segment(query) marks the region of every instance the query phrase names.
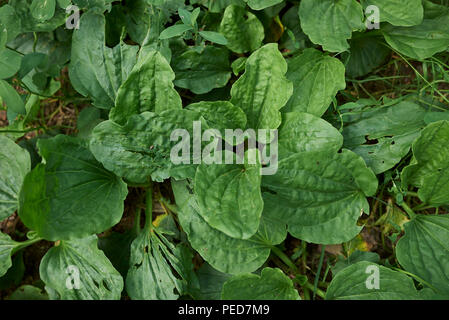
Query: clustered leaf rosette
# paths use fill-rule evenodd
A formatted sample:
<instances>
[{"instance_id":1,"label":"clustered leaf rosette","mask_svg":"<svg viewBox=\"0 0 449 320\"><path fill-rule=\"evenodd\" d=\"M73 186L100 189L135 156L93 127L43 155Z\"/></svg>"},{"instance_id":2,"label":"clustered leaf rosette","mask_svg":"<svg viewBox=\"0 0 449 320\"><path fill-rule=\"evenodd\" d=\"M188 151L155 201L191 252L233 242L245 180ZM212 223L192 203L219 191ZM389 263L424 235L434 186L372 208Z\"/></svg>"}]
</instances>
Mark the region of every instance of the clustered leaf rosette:
<instances>
[{"instance_id":1,"label":"clustered leaf rosette","mask_svg":"<svg viewBox=\"0 0 449 320\"><path fill-rule=\"evenodd\" d=\"M249 0L211 1L195 8L177 0L124 3L107 0L11 0L0 8L0 95L9 124L0 137L0 221L9 217L15 212L29 231L25 242L0 232L0 280L16 268L22 249L42 240L54 243L41 260L39 271L46 293L28 285L13 295L55 299L121 299L124 290L131 299L176 299L188 296L199 299L301 299L295 284L311 290L308 281L293 280L280 269L267 266L270 256L290 236L312 244L328 245L345 243L355 238L364 227L359 218L371 212L368 198L377 196L378 176L399 182L400 196L416 195L424 207L437 208L449 205L448 112L436 112L410 95L391 100L362 99L341 104L335 96L346 88L348 78L363 77L382 65L392 53L421 61L449 49L449 8L427 1L303 0L296 6L281 0ZM376 253L356 253L332 266L333 278L322 299L447 299L449 295L449 215L415 214L401 198L397 202L408 213L403 233L394 250L400 269L382 262ZM53 96L61 88L60 71L66 64L72 87L91 104L78 115L78 135L53 134L39 136L35 145L17 142L41 108L40 100ZM241 142L226 138L226 130L277 132L274 141L254 135ZM380 30L367 30L365 12L372 4L379 9ZM134 226L122 234L111 230L130 209L135 211ZM83 11L76 29L63 29L71 4ZM232 159L232 163L204 162L194 149L218 151L218 157ZM188 161L173 162L172 152L186 142ZM130 188L141 188L137 202L125 207ZM198 271L192 259L197 252L205 262ZM20 95L13 85L13 77L29 95ZM173 133L181 129L186 133L181 142L173 138ZM152 217L157 203L166 213ZM262 151L269 151L274 157L265 160ZM368 272L379 279L368 284ZM169 187L168 196L161 194L161 186ZM209 140L202 135L208 130L214 130ZM402 168L393 179L391 169ZM237 161L239 150L243 150L242 162ZM143 210L146 224L140 224ZM219 141L223 150L214 146Z\"/></svg>"}]
</instances>

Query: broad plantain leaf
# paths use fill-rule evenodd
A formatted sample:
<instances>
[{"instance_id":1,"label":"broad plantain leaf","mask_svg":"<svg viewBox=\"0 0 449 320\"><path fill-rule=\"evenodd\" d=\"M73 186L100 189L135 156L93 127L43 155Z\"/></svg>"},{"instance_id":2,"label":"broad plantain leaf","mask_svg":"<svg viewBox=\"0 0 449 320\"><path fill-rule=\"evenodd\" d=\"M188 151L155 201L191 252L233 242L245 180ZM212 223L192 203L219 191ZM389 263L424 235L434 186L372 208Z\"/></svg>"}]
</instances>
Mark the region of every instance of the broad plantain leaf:
<instances>
[{"instance_id":1,"label":"broad plantain leaf","mask_svg":"<svg viewBox=\"0 0 449 320\"><path fill-rule=\"evenodd\" d=\"M46 253L41 262L39 270L40 276L46 287L47 293L48 291L51 300L116 300L120 299L123 288L123 280L120 274L114 268L102 251L97 248L97 236L93 235L86 238L67 241L61 241L58 245L53 247Z\"/></svg>"},{"instance_id":2,"label":"broad plantain leaf","mask_svg":"<svg viewBox=\"0 0 449 320\"><path fill-rule=\"evenodd\" d=\"M339 272L333 279L326 293L326 300L419 300L418 292L415 288L412 278L398 271L394 271L390 269L372 262L362 261L345 268ZM378 286L376 286L376 277L378 281Z\"/></svg>"},{"instance_id":3,"label":"broad plantain leaf","mask_svg":"<svg viewBox=\"0 0 449 320\"><path fill-rule=\"evenodd\" d=\"M7 137L0 135L0 221L13 214L18 206L18 195L25 176L31 170L31 162L29 153Z\"/></svg>"},{"instance_id":4,"label":"broad plantain leaf","mask_svg":"<svg viewBox=\"0 0 449 320\"><path fill-rule=\"evenodd\" d=\"M100 233L118 223L123 214L124 200L127 194L126 184L119 178L107 171L95 159L81 140L62 135L53 138L37 141L41 156L45 159L45 164L39 164L26 176L19 197L19 216L25 225L38 233L38 235L48 240L69 240L77 238L82 238L95 233Z\"/></svg>"},{"instance_id":5,"label":"broad plantain leaf","mask_svg":"<svg viewBox=\"0 0 449 320\"><path fill-rule=\"evenodd\" d=\"M235 274L254 271L261 266L267 259L270 253L270 244L266 243L257 235L247 240L232 238L208 225L199 213L199 207L194 197L192 197L188 189L188 183L185 181L176 182L172 180L172 185L175 196L176 202L179 208L178 218L183 229L187 234L190 243L195 250L214 268L224 273Z\"/></svg>"},{"instance_id":6,"label":"broad plantain leaf","mask_svg":"<svg viewBox=\"0 0 449 320\"><path fill-rule=\"evenodd\" d=\"M379 9L379 16L380 22L388 22L395 26L412 26L421 24L423 17L423 9L422 0L362 0L361 2L364 9L371 5L377 6Z\"/></svg>"},{"instance_id":7,"label":"broad plantain leaf","mask_svg":"<svg viewBox=\"0 0 449 320\"><path fill-rule=\"evenodd\" d=\"M339 90L343 90L346 86L344 65L337 59L326 55L314 49L310 48L305 50L302 54L288 60L288 70L286 76L293 84L293 93L286 105L282 110L283 112L294 111L307 112L317 116L322 116Z\"/></svg>"},{"instance_id":8,"label":"broad plantain leaf","mask_svg":"<svg viewBox=\"0 0 449 320\"><path fill-rule=\"evenodd\" d=\"M279 111L285 104L292 94L293 89L293 85L285 76L287 69L287 64L278 49L276 44L271 43L264 46L252 53L246 63L246 68L245 72L233 85L231 91L231 103L241 108L247 114L247 128L258 129L276 129L281 124L281 115Z\"/></svg>"},{"instance_id":9,"label":"broad plantain leaf","mask_svg":"<svg viewBox=\"0 0 449 320\"><path fill-rule=\"evenodd\" d=\"M110 120L102 122L93 130L90 142L90 148L95 157L109 170L131 182L138 183L145 183L151 175L155 181L161 181L173 175L170 171L176 165L170 160L171 151L176 143L170 139L173 130L182 128L192 133L193 121L199 120L199 114L188 110L180 110L176 112L167 111L159 115L152 112L145 112L131 116L126 124L122 126ZM180 167L186 174L196 167L185 164ZM186 178L180 176L176 178Z\"/></svg>"},{"instance_id":10,"label":"broad plantain leaf","mask_svg":"<svg viewBox=\"0 0 449 320\"><path fill-rule=\"evenodd\" d=\"M391 50L386 46L384 41L381 38L369 36L369 33L357 33L358 37L354 37L349 41L350 45L350 52L342 54L343 59L349 58L348 59L345 65L347 75L353 78L361 77L369 73L383 64L391 53Z\"/></svg>"},{"instance_id":11,"label":"broad plantain leaf","mask_svg":"<svg viewBox=\"0 0 449 320\"><path fill-rule=\"evenodd\" d=\"M292 280L285 275L279 268L267 268L262 269L260 276L255 274L242 274L233 276L224 283L222 293L222 299L225 300L300 300L299 294L294 287Z\"/></svg>"},{"instance_id":12,"label":"broad plantain leaf","mask_svg":"<svg viewBox=\"0 0 449 320\"><path fill-rule=\"evenodd\" d=\"M207 46L200 52L191 48L173 59L171 64L176 74L176 78L174 82L177 87L188 89L196 94L203 94L209 92L215 88L220 88L225 86L231 77L231 69L229 59L229 51L225 48L220 48L211 46Z\"/></svg>"},{"instance_id":13,"label":"broad plantain leaf","mask_svg":"<svg viewBox=\"0 0 449 320\"><path fill-rule=\"evenodd\" d=\"M406 56L414 59L421 60L426 59L432 56L436 53L446 50L449 46L449 12L444 15L430 19L424 19L421 24L411 27L396 27L389 25L386 26L381 29L386 41L393 49Z\"/></svg>"},{"instance_id":14,"label":"broad plantain leaf","mask_svg":"<svg viewBox=\"0 0 449 320\"><path fill-rule=\"evenodd\" d=\"M420 131L425 125L424 118L427 110L416 104L408 101L404 101L390 106L378 106L362 110L342 113L341 118L345 125L342 132L344 139L344 146L361 156L366 162L369 167L377 174L381 173L391 168L395 165L408 153L413 142L419 135Z\"/></svg>"},{"instance_id":15,"label":"broad plantain leaf","mask_svg":"<svg viewBox=\"0 0 449 320\"><path fill-rule=\"evenodd\" d=\"M447 186L449 179L449 159L445 156L449 150L449 146L447 142L449 138L449 121L443 120L429 124L421 133L421 136L414 142L412 147L413 153L413 159L410 165L404 168L402 175L402 181L405 186L411 185L419 188L418 194L420 199L425 203L434 206L449 204L449 194Z\"/></svg>"},{"instance_id":16,"label":"broad plantain leaf","mask_svg":"<svg viewBox=\"0 0 449 320\"><path fill-rule=\"evenodd\" d=\"M48 20L52 18L55 12L56 1L54 0L32 0L32 2L30 8L33 17L39 21L43 22Z\"/></svg>"},{"instance_id":17,"label":"broad plantain leaf","mask_svg":"<svg viewBox=\"0 0 449 320\"><path fill-rule=\"evenodd\" d=\"M6 48L6 49L1 50L0 48L0 79L6 79L11 77L19 71L21 65L22 57L20 54L15 51Z\"/></svg>"},{"instance_id":18,"label":"broad plantain leaf","mask_svg":"<svg viewBox=\"0 0 449 320\"><path fill-rule=\"evenodd\" d=\"M449 288L447 284L449 281L449 245L447 240L449 236L449 214L436 216L419 214L409 222L404 225L405 230L405 234L399 241L396 247L396 255L399 262L404 269L424 280L436 289L437 293L443 294L449 297Z\"/></svg>"},{"instance_id":19,"label":"broad plantain leaf","mask_svg":"<svg viewBox=\"0 0 449 320\"><path fill-rule=\"evenodd\" d=\"M264 38L264 28L262 24L255 15L247 11L240 6L235 5L231 5L226 8L220 24L220 32L225 35L228 42L226 46L232 51L238 53L243 53L256 50L260 47Z\"/></svg>"},{"instance_id":20,"label":"broad plantain leaf","mask_svg":"<svg viewBox=\"0 0 449 320\"><path fill-rule=\"evenodd\" d=\"M245 156L244 164L200 164L197 169L194 182L194 189L200 210L199 212L202 218L212 227L222 232L231 237L239 239L247 239L253 236L257 232L263 208L263 202L260 189L261 178L260 171L260 163L249 164Z\"/></svg>"},{"instance_id":21,"label":"broad plantain leaf","mask_svg":"<svg viewBox=\"0 0 449 320\"><path fill-rule=\"evenodd\" d=\"M363 13L361 5L356 0L302 0L300 4L299 11L300 22L303 30L314 44L322 45L324 50L334 52L341 52L345 51L350 47L346 39L350 39L353 31L366 29L363 23Z\"/></svg>"},{"instance_id":22,"label":"broad plantain leaf","mask_svg":"<svg viewBox=\"0 0 449 320\"><path fill-rule=\"evenodd\" d=\"M348 150L344 150L340 153L325 151L300 153L292 155L279 161L277 173L271 176L263 176L262 185L270 190L264 194L265 203L270 202L276 203L278 207L277 211L280 219L285 219L290 233L295 237L309 242L325 244L335 244L348 241L357 235L361 229L356 223L360 215L364 212L369 213L369 205L365 197L375 194L377 187L377 178L360 157Z\"/></svg>"},{"instance_id":23,"label":"broad plantain leaf","mask_svg":"<svg viewBox=\"0 0 449 320\"><path fill-rule=\"evenodd\" d=\"M8 270L12 265L12 261L11 257L13 253L13 250L20 246L20 243L15 241L10 238L10 236L4 233L0 232L0 277L4 276Z\"/></svg>"},{"instance_id":24,"label":"broad plantain leaf","mask_svg":"<svg viewBox=\"0 0 449 320\"><path fill-rule=\"evenodd\" d=\"M256 10L260 10L273 6L282 2L284 1L282 0L244 0L248 5L251 9Z\"/></svg>"},{"instance_id":25,"label":"broad plantain leaf","mask_svg":"<svg viewBox=\"0 0 449 320\"><path fill-rule=\"evenodd\" d=\"M155 230L144 229L132 243L131 248L130 267L126 279L126 290L128 294L132 299L145 300L176 300L180 295L184 294L185 287L187 286L187 273L182 263L182 255L188 255L191 263L192 256L186 247L181 244L176 246L169 242L164 236ZM177 278L175 274L179 275L181 279Z\"/></svg>"},{"instance_id":26,"label":"broad plantain leaf","mask_svg":"<svg viewBox=\"0 0 449 320\"><path fill-rule=\"evenodd\" d=\"M181 98L174 88L173 82L175 75L166 59L158 51L152 50L133 67L133 68L126 81L122 84L118 90L114 108L110 111L110 120L123 125L131 115L141 113L145 111L152 111L158 113L166 110L173 109L178 110L182 108Z\"/></svg>"},{"instance_id":27,"label":"broad plantain leaf","mask_svg":"<svg viewBox=\"0 0 449 320\"><path fill-rule=\"evenodd\" d=\"M72 42L71 61L69 67L69 74L71 82L74 88L81 94L92 99L94 106L105 109L109 109L113 107L115 102L117 92L122 83L126 80L133 67L136 62L137 46L133 46L122 43L122 42L112 49L105 46L105 19L103 15L88 10L80 19L80 28L74 31Z\"/></svg>"}]
</instances>

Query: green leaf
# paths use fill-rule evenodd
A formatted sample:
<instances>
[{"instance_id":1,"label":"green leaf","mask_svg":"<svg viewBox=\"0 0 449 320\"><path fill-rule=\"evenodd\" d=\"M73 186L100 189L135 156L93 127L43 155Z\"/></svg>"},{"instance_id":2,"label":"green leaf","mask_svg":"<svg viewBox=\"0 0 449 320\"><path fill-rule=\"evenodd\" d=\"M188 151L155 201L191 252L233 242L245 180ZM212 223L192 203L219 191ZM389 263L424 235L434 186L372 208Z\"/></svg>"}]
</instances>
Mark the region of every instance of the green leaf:
<instances>
[{"instance_id":1,"label":"green leaf","mask_svg":"<svg viewBox=\"0 0 449 320\"><path fill-rule=\"evenodd\" d=\"M186 51L172 60L172 67L176 74L176 78L174 82L177 87L188 89L196 94L203 94L209 92L215 88L220 88L225 86L231 77L231 71L229 59L229 51L225 48L221 48L210 46L206 46L201 52L191 49Z\"/></svg>"},{"instance_id":2,"label":"green leaf","mask_svg":"<svg viewBox=\"0 0 449 320\"><path fill-rule=\"evenodd\" d=\"M4 136L0 135L0 221L13 214L18 206L18 195L25 176L31 168L30 156L28 152L16 144L15 142Z\"/></svg>"},{"instance_id":3,"label":"green leaf","mask_svg":"<svg viewBox=\"0 0 449 320\"><path fill-rule=\"evenodd\" d=\"M410 165L404 168L402 175L402 181L405 186L411 185L419 188L418 194L420 199L425 203L436 207L442 205L449 204L449 194L447 186L449 179L449 160L446 155L449 153L449 146L447 142L449 138L449 121L443 120L429 124L426 128L422 130L421 135L412 145L413 155L413 159Z\"/></svg>"},{"instance_id":4,"label":"green leaf","mask_svg":"<svg viewBox=\"0 0 449 320\"><path fill-rule=\"evenodd\" d=\"M408 153L413 142L419 135L421 129L425 126L424 117L427 111L417 104L407 101L403 101L389 106L378 106L358 111L345 112L341 114L341 118L345 125L342 132L344 139L344 146L361 156L366 162L369 167L377 174L381 173L391 168L395 165Z\"/></svg>"},{"instance_id":5,"label":"green leaf","mask_svg":"<svg viewBox=\"0 0 449 320\"><path fill-rule=\"evenodd\" d=\"M14 88L10 84L3 80L0 80L0 97L7 108L8 118L11 123L15 119L18 114L26 114L25 104L22 99Z\"/></svg>"},{"instance_id":6,"label":"green leaf","mask_svg":"<svg viewBox=\"0 0 449 320\"><path fill-rule=\"evenodd\" d=\"M130 256L130 251L132 242L134 241L138 234L138 231L136 227L130 229L123 233L113 232L107 236L99 238L98 243L98 247L103 251L114 267L125 278L129 268Z\"/></svg>"},{"instance_id":7,"label":"green leaf","mask_svg":"<svg viewBox=\"0 0 449 320\"><path fill-rule=\"evenodd\" d=\"M380 258L378 254L374 252L361 251L357 250L356 250L346 258L340 255L337 257L337 261L333 267L332 268L332 273L334 277L339 272L347 267L352 265L361 261L365 261L372 262L378 264L380 260Z\"/></svg>"},{"instance_id":8,"label":"green leaf","mask_svg":"<svg viewBox=\"0 0 449 320\"><path fill-rule=\"evenodd\" d=\"M10 0L9 3L15 10L21 25L21 32L51 32L66 22L66 14L64 10L59 7L55 8L55 0ZM36 10L32 9L36 4L39 8ZM35 18L35 14L38 17L46 20L42 20ZM52 7L48 6L52 3Z\"/></svg>"},{"instance_id":9,"label":"green leaf","mask_svg":"<svg viewBox=\"0 0 449 320\"><path fill-rule=\"evenodd\" d=\"M0 277L0 290L10 289L11 287L20 285L24 276L25 271L25 267L23 259L23 251L19 251L14 256L12 260L12 265L4 275Z\"/></svg>"},{"instance_id":10,"label":"green leaf","mask_svg":"<svg viewBox=\"0 0 449 320\"><path fill-rule=\"evenodd\" d=\"M127 194L126 184L119 178L104 169L79 139L59 135L53 138L37 141L41 156L45 159L45 164L40 164L31 171L25 178L19 197L19 215L24 224L47 240L68 240L85 237L92 234L102 232L119 222L123 213L124 200Z\"/></svg>"},{"instance_id":11,"label":"green leaf","mask_svg":"<svg viewBox=\"0 0 449 320\"><path fill-rule=\"evenodd\" d=\"M235 106L231 103L227 101L202 101L197 103L193 103L187 106L185 109L200 113L203 118L207 121L208 125L212 128L218 129L222 131L222 137L224 137L224 129L233 129L244 128L246 124L246 115L240 108Z\"/></svg>"},{"instance_id":12,"label":"green leaf","mask_svg":"<svg viewBox=\"0 0 449 320\"><path fill-rule=\"evenodd\" d=\"M247 11L240 6L235 5L231 5L226 8L220 24L219 31L226 36L227 41L228 39L227 47L232 51L238 53L243 53L253 51L260 47L265 36L264 32L264 28L262 24L255 15Z\"/></svg>"},{"instance_id":13,"label":"green leaf","mask_svg":"<svg viewBox=\"0 0 449 320\"><path fill-rule=\"evenodd\" d=\"M55 12L56 1L54 0L32 0L32 2L30 8L33 17L38 20L42 22L46 21L52 18Z\"/></svg>"},{"instance_id":14,"label":"green leaf","mask_svg":"<svg viewBox=\"0 0 449 320\"><path fill-rule=\"evenodd\" d=\"M246 1L249 7L254 10L260 10L273 6L282 2L284 1L282 0L243 0Z\"/></svg>"},{"instance_id":15,"label":"green leaf","mask_svg":"<svg viewBox=\"0 0 449 320\"><path fill-rule=\"evenodd\" d=\"M198 113L186 110L180 110L176 112L166 111L160 115L150 112L132 115L123 127L110 120L102 122L93 130L90 142L90 148L95 157L109 170L131 182L138 183L145 183L151 175L154 181L161 181L171 176L171 171L175 166L170 159L171 150L176 143L170 140L171 133L176 129L183 128L192 133L193 121L199 120ZM189 165L183 164L181 169L188 170Z\"/></svg>"},{"instance_id":16,"label":"green leaf","mask_svg":"<svg viewBox=\"0 0 449 320\"><path fill-rule=\"evenodd\" d=\"M74 31L72 42L71 61L69 67L69 74L72 85L80 94L93 100L93 104L97 107L105 109L113 108L117 92L122 83L126 80L133 67L136 62L136 57L138 46L132 46L121 43L112 49L105 46L105 19L103 15L89 11L81 16L79 29Z\"/></svg>"},{"instance_id":17,"label":"green leaf","mask_svg":"<svg viewBox=\"0 0 449 320\"><path fill-rule=\"evenodd\" d=\"M326 300L416 300L420 299L417 291L411 278L400 272L394 271L390 269L372 262L362 261L348 267L339 272L333 279L326 293ZM375 279L377 274L379 283L378 290L375 286Z\"/></svg>"},{"instance_id":18,"label":"green leaf","mask_svg":"<svg viewBox=\"0 0 449 320\"><path fill-rule=\"evenodd\" d=\"M211 42L216 43L222 45L227 45L228 43L227 39L222 33L211 31L200 31L199 34L205 39Z\"/></svg>"},{"instance_id":19,"label":"green leaf","mask_svg":"<svg viewBox=\"0 0 449 320\"><path fill-rule=\"evenodd\" d=\"M132 243L131 248L130 268L126 278L126 290L131 299L140 300L175 300L183 293L187 283L187 273L182 263L182 256L188 254L189 265L193 268L192 261L193 256L184 245L175 246L171 243L161 234L154 230L144 229ZM171 268L182 278L177 278Z\"/></svg>"},{"instance_id":20,"label":"green leaf","mask_svg":"<svg viewBox=\"0 0 449 320\"><path fill-rule=\"evenodd\" d=\"M11 300L48 300L48 295L41 289L37 287L30 285L23 285L18 288L10 295L8 299Z\"/></svg>"},{"instance_id":21,"label":"green leaf","mask_svg":"<svg viewBox=\"0 0 449 320\"><path fill-rule=\"evenodd\" d=\"M185 32L193 29L193 27L189 25L182 24L178 24L169 27L165 29L160 33L159 38L161 40L167 39L175 37L180 36Z\"/></svg>"},{"instance_id":22,"label":"green leaf","mask_svg":"<svg viewBox=\"0 0 449 320\"><path fill-rule=\"evenodd\" d=\"M231 103L241 108L247 114L247 128L258 129L276 129L281 124L281 115L279 111L285 104L291 96L293 89L293 85L285 76L287 69L287 64L278 49L276 44L272 43L264 46L252 53L246 63L246 68L245 72L233 85L231 91Z\"/></svg>"},{"instance_id":23,"label":"green leaf","mask_svg":"<svg viewBox=\"0 0 449 320\"><path fill-rule=\"evenodd\" d=\"M221 293L223 284L231 277L231 275L218 271L211 267L208 263L204 263L197 272L197 276L199 281L200 287L199 292L195 298L201 300L221 300Z\"/></svg>"},{"instance_id":24,"label":"green leaf","mask_svg":"<svg viewBox=\"0 0 449 320\"><path fill-rule=\"evenodd\" d=\"M247 59L247 57L240 57L238 58L232 62L231 67L235 76L238 76L240 72L244 71Z\"/></svg>"},{"instance_id":25,"label":"green leaf","mask_svg":"<svg viewBox=\"0 0 449 320\"><path fill-rule=\"evenodd\" d=\"M6 48L0 51L0 79L6 79L11 77L19 71L21 63L22 57L20 54L12 50Z\"/></svg>"},{"instance_id":26,"label":"green leaf","mask_svg":"<svg viewBox=\"0 0 449 320\"><path fill-rule=\"evenodd\" d=\"M304 0L300 2L299 12L300 22L303 30L314 44L322 45L324 50L334 52L341 52L346 51L349 47L347 40L351 38L353 30L365 30L363 13L361 5L355 0Z\"/></svg>"},{"instance_id":27,"label":"green leaf","mask_svg":"<svg viewBox=\"0 0 449 320\"><path fill-rule=\"evenodd\" d=\"M297 292L291 279L286 276L279 268L267 268L262 269L260 276L253 274L242 274L234 276L225 282L223 286L222 295L222 300L300 300L299 294Z\"/></svg>"},{"instance_id":28,"label":"green leaf","mask_svg":"<svg viewBox=\"0 0 449 320\"><path fill-rule=\"evenodd\" d=\"M326 55L317 50L311 48L305 50L302 54L288 60L288 70L286 76L293 84L293 93L290 99L282 110L283 112L294 111L308 112L317 116L322 116L339 90L346 89L345 74L345 69L340 60Z\"/></svg>"},{"instance_id":29,"label":"green leaf","mask_svg":"<svg viewBox=\"0 0 449 320\"><path fill-rule=\"evenodd\" d=\"M187 181L182 181L176 182L172 180L172 186L175 196L176 202L179 208L178 218L182 228L186 233L190 243L195 250L214 268L224 273L235 274L254 271L261 266L267 259L270 253L270 245L262 241L258 235L247 240L231 238L218 230L213 228L203 219L199 213L199 208L195 198L191 196Z\"/></svg>"},{"instance_id":30,"label":"green leaf","mask_svg":"<svg viewBox=\"0 0 449 320\"><path fill-rule=\"evenodd\" d=\"M369 36L369 33L365 33L363 37L361 33L359 37L350 40L350 53L345 53L341 55L343 60L348 59L345 65L347 75L353 78L364 76L382 65L390 55L391 51L384 43L383 39L375 37Z\"/></svg>"},{"instance_id":31,"label":"green leaf","mask_svg":"<svg viewBox=\"0 0 449 320\"><path fill-rule=\"evenodd\" d=\"M5 4L0 7L0 28L4 33L6 29L6 43L12 40L21 33L21 20L12 6L8 4Z\"/></svg>"},{"instance_id":32,"label":"green leaf","mask_svg":"<svg viewBox=\"0 0 449 320\"><path fill-rule=\"evenodd\" d=\"M115 122L123 125L131 115L141 113L145 111L153 111L157 113L167 110L174 109L178 110L182 109L182 103L179 95L174 88L173 82L175 75L166 59L157 51L151 49L144 58L140 59L134 67L124 83L120 86L115 103L115 107L110 111L110 119Z\"/></svg>"},{"instance_id":33,"label":"green leaf","mask_svg":"<svg viewBox=\"0 0 449 320\"><path fill-rule=\"evenodd\" d=\"M364 9L370 5L378 6L379 10L379 16L380 22L388 22L393 25L398 26L412 26L417 25L422 23L423 17L423 6L421 0L362 0L361 2Z\"/></svg>"},{"instance_id":34,"label":"green leaf","mask_svg":"<svg viewBox=\"0 0 449 320\"><path fill-rule=\"evenodd\" d=\"M67 241L61 241L59 245L53 247L46 253L41 262L39 270L41 279L45 283L47 292L49 292L50 299L54 300L58 299L65 300L116 300L120 299L123 288L123 280L120 274L114 268L102 251L97 248L97 236L93 235L86 238Z\"/></svg>"},{"instance_id":35,"label":"green leaf","mask_svg":"<svg viewBox=\"0 0 449 320\"><path fill-rule=\"evenodd\" d=\"M336 244L351 240L360 232L361 227L357 226L357 220L363 212L369 213L369 205L365 197L375 195L377 187L377 178L360 157L345 148L340 154L333 151L317 151L294 154L279 161L277 174L263 177L262 185L270 190L264 194L265 204L272 201L272 206L278 205L278 217L287 223L289 232L295 237L310 242L324 244Z\"/></svg>"},{"instance_id":36,"label":"green leaf","mask_svg":"<svg viewBox=\"0 0 449 320\"><path fill-rule=\"evenodd\" d=\"M197 169L194 182L195 193L200 210L199 212L203 219L212 227L222 232L231 237L241 239L247 239L253 236L257 232L263 208L263 202L260 189L261 178L260 171L261 168L260 163L249 164L245 154L245 159L244 164L200 164Z\"/></svg>"},{"instance_id":37,"label":"green leaf","mask_svg":"<svg viewBox=\"0 0 449 320\"><path fill-rule=\"evenodd\" d=\"M449 246L447 240L449 236L449 214L434 216L421 214L404 225L405 230L405 234L399 241L396 247L396 255L399 262L404 269L424 280L435 288L438 293L449 296Z\"/></svg>"},{"instance_id":38,"label":"green leaf","mask_svg":"<svg viewBox=\"0 0 449 320\"><path fill-rule=\"evenodd\" d=\"M83 139L87 139L89 138L94 127L104 120L101 116L101 110L95 107L91 106L86 108L85 108L79 113L77 121L77 128L78 132L77 137Z\"/></svg>"},{"instance_id":39,"label":"green leaf","mask_svg":"<svg viewBox=\"0 0 449 320\"><path fill-rule=\"evenodd\" d=\"M449 13L432 19L424 19L422 24L411 27L395 27L388 25L381 29L386 41L393 49L406 56L414 59L421 60L426 59L432 56L436 53L446 50L449 45Z\"/></svg>"},{"instance_id":40,"label":"green leaf","mask_svg":"<svg viewBox=\"0 0 449 320\"><path fill-rule=\"evenodd\" d=\"M337 152L340 148L343 142L343 137L333 126L324 120L308 113L296 112L291 112L282 114L282 123L278 131L279 159L283 159L292 154L315 151L332 151Z\"/></svg>"},{"instance_id":41,"label":"green leaf","mask_svg":"<svg viewBox=\"0 0 449 320\"><path fill-rule=\"evenodd\" d=\"M0 232L0 277L4 275L5 275L8 270L12 265L12 262L11 257L13 253L13 250L21 244L17 242L12 240L9 235L8 235L4 233Z\"/></svg>"}]
</instances>

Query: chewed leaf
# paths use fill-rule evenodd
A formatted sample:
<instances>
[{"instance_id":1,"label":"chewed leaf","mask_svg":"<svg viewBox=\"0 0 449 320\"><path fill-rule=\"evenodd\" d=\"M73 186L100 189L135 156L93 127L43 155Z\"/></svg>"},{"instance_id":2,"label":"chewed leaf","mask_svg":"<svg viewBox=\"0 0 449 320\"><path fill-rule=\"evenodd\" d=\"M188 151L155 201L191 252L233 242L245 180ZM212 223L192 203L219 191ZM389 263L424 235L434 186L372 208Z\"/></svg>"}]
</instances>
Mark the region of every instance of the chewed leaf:
<instances>
[{"instance_id":1,"label":"chewed leaf","mask_svg":"<svg viewBox=\"0 0 449 320\"><path fill-rule=\"evenodd\" d=\"M94 235L86 238L68 241L61 241L58 246L55 246L48 251L43 258L39 270L41 279L45 283L47 292L49 292L51 300L116 300L120 299L123 288L123 280L120 274L114 268L102 251L97 248L97 237Z\"/></svg>"},{"instance_id":2,"label":"chewed leaf","mask_svg":"<svg viewBox=\"0 0 449 320\"><path fill-rule=\"evenodd\" d=\"M175 246L166 239L162 234L144 229L132 243L131 248L130 267L126 279L126 290L128 294L132 299L145 300L174 300L184 293L185 288L187 284L188 275L183 264L183 255L188 253L188 249L182 245ZM190 252L190 264L192 258Z\"/></svg>"}]
</instances>

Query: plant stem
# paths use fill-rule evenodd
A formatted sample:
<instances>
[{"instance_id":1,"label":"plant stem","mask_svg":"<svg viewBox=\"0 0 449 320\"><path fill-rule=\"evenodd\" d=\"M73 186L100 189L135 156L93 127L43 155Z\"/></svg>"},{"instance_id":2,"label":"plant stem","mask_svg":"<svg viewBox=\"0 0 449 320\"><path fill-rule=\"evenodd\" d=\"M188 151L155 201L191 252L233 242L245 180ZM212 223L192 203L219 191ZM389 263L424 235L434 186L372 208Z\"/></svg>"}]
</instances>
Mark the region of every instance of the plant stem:
<instances>
[{"instance_id":1,"label":"plant stem","mask_svg":"<svg viewBox=\"0 0 449 320\"><path fill-rule=\"evenodd\" d=\"M313 291L313 295L312 299L315 300L316 293L318 288L318 284L322 267L324 259L325 249L326 245L322 245L322 249L321 251L319 263L317 272L315 276Z\"/></svg>"},{"instance_id":2,"label":"plant stem","mask_svg":"<svg viewBox=\"0 0 449 320\"><path fill-rule=\"evenodd\" d=\"M405 201L403 201L403 202L399 204L406 212L408 215L410 219L414 219L416 216L415 212L409 207Z\"/></svg>"},{"instance_id":3,"label":"plant stem","mask_svg":"<svg viewBox=\"0 0 449 320\"><path fill-rule=\"evenodd\" d=\"M287 255L275 246L272 246L271 248L273 252L274 253L293 271L296 273L299 271L297 267Z\"/></svg>"},{"instance_id":4,"label":"plant stem","mask_svg":"<svg viewBox=\"0 0 449 320\"><path fill-rule=\"evenodd\" d=\"M21 242L19 242L19 245L12 250L12 254L14 254L18 251L33 244L42 240L44 239L40 238L34 238L36 239L32 239Z\"/></svg>"},{"instance_id":5,"label":"plant stem","mask_svg":"<svg viewBox=\"0 0 449 320\"><path fill-rule=\"evenodd\" d=\"M152 228L152 212L153 204L152 206L153 198L153 186L151 182L150 183L146 191L145 200L146 207L145 212L145 218L146 216L145 223L145 229L147 229L148 228L151 232Z\"/></svg>"}]
</instances>

